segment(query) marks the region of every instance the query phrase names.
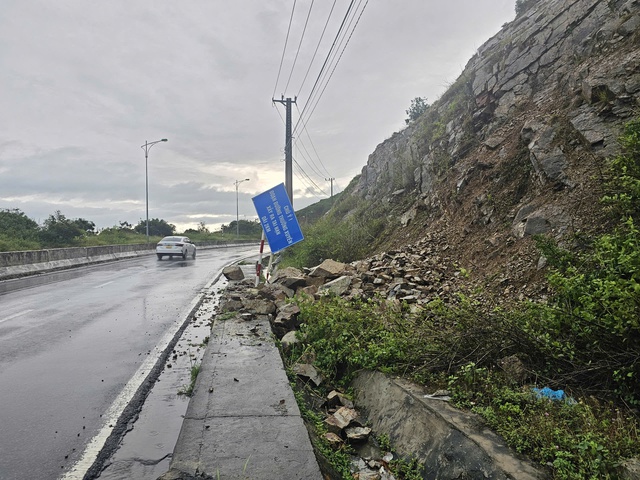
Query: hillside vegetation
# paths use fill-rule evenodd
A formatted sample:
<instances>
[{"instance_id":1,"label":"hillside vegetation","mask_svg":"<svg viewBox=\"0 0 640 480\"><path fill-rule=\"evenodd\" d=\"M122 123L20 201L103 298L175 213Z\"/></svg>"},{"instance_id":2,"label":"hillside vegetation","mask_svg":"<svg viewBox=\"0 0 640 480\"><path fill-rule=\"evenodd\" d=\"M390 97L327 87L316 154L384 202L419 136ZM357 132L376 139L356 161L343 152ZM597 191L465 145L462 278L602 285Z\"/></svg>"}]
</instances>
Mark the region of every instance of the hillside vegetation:
<instances>
[{"instance_id":1,"label":"hillside vegetation","mask_svg":"<svg viewBox=\"0 0 640 480\"><path fill-rule=\"evenodd\" d=\"M366 367L407 377L422 384L450 390L456 404L480 414L515 450L525 453L549 470L549 477L561 479L623 478L625 460L640 456L638 429L640 398L640 258L638 225L640 210L640 5L633 1L549 0L519 3L518 17L483 45L444 95L375 149L361 173L317 222L303 226L305 241L285 251L284 263L302 268L315 266L327 258L347 262L375 256L377 260L407 255L416 266L415 251L438 252L440 287L423 303L406 304L394 298L327 298L313 302L301 300L303 345L292 356L315 354L317 368L337 385L347 386L352 373ZM534 388L563 390L563 402L537 396ZM434 266L424 257L423 270L411 275L428 278ZM427 243L429 248L408 250L407 246Z\"/></svg>"}]
</instances>

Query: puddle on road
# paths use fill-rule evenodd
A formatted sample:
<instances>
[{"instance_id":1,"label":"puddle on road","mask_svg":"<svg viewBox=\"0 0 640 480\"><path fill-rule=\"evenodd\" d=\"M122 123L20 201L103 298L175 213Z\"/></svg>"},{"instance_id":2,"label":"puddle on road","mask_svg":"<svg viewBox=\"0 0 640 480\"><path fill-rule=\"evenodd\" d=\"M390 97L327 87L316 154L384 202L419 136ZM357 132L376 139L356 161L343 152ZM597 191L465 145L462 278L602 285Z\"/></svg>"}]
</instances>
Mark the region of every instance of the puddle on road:
<instances>
[{"instance_id":1,"label":"puddle on road","mask_svg":"<svg viewBox=\"0 0 640 480\"><path fill-rule=\"evenodd\" d=\"M200 363L211 331L211 324L219 299L219 292L226 287L227 282L221 279L205 296L203 302L185 330L173 351L169 356L163 370L143 406L138 418L129 432L125 436L118 449L112 456L99 476L101 480L120 480L124 478L130 478L138 480L154 480L168 471L171 458L186 412L190 398L177 393L189 386L191 367Z\"/></svg>"}]
</instances>

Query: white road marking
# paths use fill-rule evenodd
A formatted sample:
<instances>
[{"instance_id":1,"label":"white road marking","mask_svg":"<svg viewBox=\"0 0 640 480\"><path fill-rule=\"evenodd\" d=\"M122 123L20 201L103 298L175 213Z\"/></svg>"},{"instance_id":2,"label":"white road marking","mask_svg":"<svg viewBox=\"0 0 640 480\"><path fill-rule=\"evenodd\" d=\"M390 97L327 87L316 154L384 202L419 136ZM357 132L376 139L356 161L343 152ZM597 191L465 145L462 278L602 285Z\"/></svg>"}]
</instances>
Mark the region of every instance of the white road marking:
<instances>
[{"instance_id":1,"label":"white road marking","mask_svg":"<svg viewBox=\"0 0 640 480\"><path fill-rule=\"evenodd\" d=\"M22 311L9 316L2 319L0 319L0 323L13 319L26 314L34 310L32 309L28 309L23 311Z\"/></svg>"},{"instance_id":2,"label":"white road marking","mask_svg":"<svg viewBox=\"0 0 640 480\"><path fill-rule=\"evenodd\" d=\"M142 364L103 416L103 425L99 432L93 437L86 447L81 458L76 463L69 472L62 477L62 480L79 480L83 479L85 475L94 462L114 428L123 411L131 401L136 392L145 380L157 362L158 358L173 338L180 326L180 322L175 322L151 353Z\"/></svg>"},{"instance_id":3,"label":"white road marking","mask_svg":"<svg viewBox=\"0 0 640 480\"><path fill-rule=\"evenodd\" d=\"M96 289L99 288L103 287L112 283L114 283L114 281L110 281L105 283L104 283L100 285L94 287L92 287Z\"/></svg>"},{"instance_id":4,"label":"white road marking","mask_svg":"<svg viewBox=\"0 0 640 480\"><path fill-rule=\"evenodd\" d=\"M146 379L160 357L180 328L198 304L204 293L210 290L212 286L222 275L221 269L196 296L180 316L182 322L174 322L173 324L136 372L103 416L103 425L99 432L93 437L86 447L81 457L60 480L82 480L95 461L123 412L132 399L138 389Z\"/></svg>"}]
</instances>

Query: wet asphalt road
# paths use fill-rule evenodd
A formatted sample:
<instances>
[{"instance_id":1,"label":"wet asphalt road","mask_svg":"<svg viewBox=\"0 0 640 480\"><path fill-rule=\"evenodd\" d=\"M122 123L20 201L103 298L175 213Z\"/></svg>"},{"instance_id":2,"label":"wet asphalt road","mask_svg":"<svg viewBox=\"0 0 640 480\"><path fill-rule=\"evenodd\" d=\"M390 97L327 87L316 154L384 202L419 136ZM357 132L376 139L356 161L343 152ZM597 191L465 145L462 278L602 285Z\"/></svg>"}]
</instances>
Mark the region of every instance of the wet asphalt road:
<instances>
[{"instance_id":1,"label":"wet asphalt road","mask_svg":"<svg viewBox=\"0 0 640 480\"><path fill-rule=\"evenodd\" d=\"M222 267L256 251L256 246L230 249L199 250L197 260L157 260L154 255L29 279L2 285L0 303L0 480L60 478L80 457L86 445L108 422L106 413L132 376L153 350L167 330L184 321L194 300L203 288Z\"/></svg>"}]
</instances>

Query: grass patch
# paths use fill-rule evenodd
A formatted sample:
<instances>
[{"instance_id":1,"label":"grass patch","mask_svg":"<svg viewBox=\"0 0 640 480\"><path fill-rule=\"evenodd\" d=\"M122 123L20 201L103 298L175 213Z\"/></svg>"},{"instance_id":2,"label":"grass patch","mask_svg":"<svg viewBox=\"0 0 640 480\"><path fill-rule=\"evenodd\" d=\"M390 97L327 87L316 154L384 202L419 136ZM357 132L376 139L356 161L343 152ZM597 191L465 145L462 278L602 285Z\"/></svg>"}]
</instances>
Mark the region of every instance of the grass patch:
<instances>
[{"instance_id":1,"label":"grass patch","mask_svg":"<svg viewBox=\"0 0 640 480\"><path fill-rule=\"evenodd\" d=\"M201 364L198 363L191 366L190 375L190 381L189 385L182 386L184 387L178 391L178 395L183 395L189 397L193 395L196 380L201 368Z\"/></svg>"}]
</instances>

